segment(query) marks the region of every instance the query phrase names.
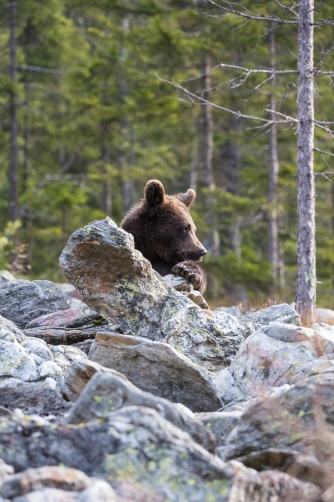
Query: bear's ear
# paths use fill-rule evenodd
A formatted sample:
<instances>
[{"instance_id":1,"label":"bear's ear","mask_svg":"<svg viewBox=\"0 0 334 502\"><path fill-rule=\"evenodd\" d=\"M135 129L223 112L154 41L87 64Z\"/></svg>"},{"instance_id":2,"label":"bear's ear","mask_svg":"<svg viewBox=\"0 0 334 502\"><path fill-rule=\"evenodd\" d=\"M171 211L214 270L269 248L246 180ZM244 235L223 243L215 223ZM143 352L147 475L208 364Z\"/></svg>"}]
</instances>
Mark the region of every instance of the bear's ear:
<instances>
[{"instance_id":1,"label":"bear's ear","mask_svg":"<svg viewBox=\"0 0 334 502\"><path fill-rule=\"evenodd\" d=\"M163 185L159 180L150 180L146 185L145 187L144 196L149 205L154 206L162 205L164 203L165 197L165 193Z\"/></svg>"},{"instance_id":2,"label":"bear's ear","mask_svg":"<svg viewBox=\"0 0 334 502\"><path fill-rule=\"evenodd\" d=\"M185 193L179 194L177 196L181 202L185 204L188 207L190 207L196 196L196 194L195 190L191 189L187 189L189 190Z\"/></svg>"}]
</instances>

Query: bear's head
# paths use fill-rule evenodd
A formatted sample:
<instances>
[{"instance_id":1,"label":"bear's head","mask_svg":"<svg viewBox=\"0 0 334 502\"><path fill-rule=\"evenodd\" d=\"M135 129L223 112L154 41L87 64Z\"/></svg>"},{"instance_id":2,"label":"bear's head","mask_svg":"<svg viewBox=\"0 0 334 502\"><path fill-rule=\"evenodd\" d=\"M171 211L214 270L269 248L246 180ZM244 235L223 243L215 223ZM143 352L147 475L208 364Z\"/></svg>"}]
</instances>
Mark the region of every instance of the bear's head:
<instances>
[{"instance_id":1,"label":"bear's head","mask_svg":"<svg viewBox=\"0 0 334 502\"><path fill-rule=\"evenodd\" d=\"M187 260L200 261L207 252L196 236L196 228L188 211L196 195L195 191L190 189L185 193L174 195L166 195L163 184L157 180L150 180L146 185L144 193L144 199L128 213L122 223L122 228L133 234L135 241L135 247L141 251L153 264L155 260L162 260L170 264L175 264Z\"/></svg>"}]
</instances>

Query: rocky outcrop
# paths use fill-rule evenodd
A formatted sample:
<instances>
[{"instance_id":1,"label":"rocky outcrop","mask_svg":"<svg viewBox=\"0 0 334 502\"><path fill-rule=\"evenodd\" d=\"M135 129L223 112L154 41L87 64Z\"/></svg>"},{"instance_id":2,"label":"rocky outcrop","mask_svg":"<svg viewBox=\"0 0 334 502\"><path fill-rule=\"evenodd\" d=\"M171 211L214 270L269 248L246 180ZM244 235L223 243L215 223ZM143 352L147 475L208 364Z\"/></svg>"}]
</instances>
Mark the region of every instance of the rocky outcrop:
<instances>
[{"instance_id":1,"label":"rocky outcrop","mask_svg":"<svg viewBox=\"0 0 334 502\"><path fill-rule=\"evenodd\" d=\"M310 384L299 383L292 387L283 389L275 395L256 399L245 408L236 427L231 431L226 440L225 459L239 458L254 452L266 451L270 448L299 451L305 454L311 454L323 461L332 457L334 411L333 394L334 386L332 382L321 384Z\"/></svg>"},{"instance_id":2,"label":"rocky outcrop","mask_svg":"<svg viewBox=\"0 0 334 502\"><path fill-rule=\"evenodd\" d=\"M236 319L227 314L218 321L206 315L204 311L174 289L152 269L151 265L134 247L133 237L118 227L109 217L104 220L93 222L73 233L60 257L60 265L67 278L75 287L85 302L111 323L114 329L126 335L138 336L152 340L166 342L185 354L194 362L201 364L209 370L215 370L219 367L229 365L242 340L240 325Z\"/></svg>"},{"instance_id":3,"label":"rocky outcrop","mask_svg":"<svg viewBox=\"0 0 334 502\"><path fill-rule=\"evenodd\" d=\"M220 393L211 375L202 367L166 343L156 342L142 338L107 332L98 332L89 354L91 360L123 373L129 380L143 390L170 400L170 401L182 403L193 411L215 411L221 407Z\"/></svg>"},{"instance_id":4,"label":"rocky outcrop","mask_svg":"<svg viewBox=\"0 0 334 502\"><path fill-rule=\"evenodd\" d=\"M109 412L129 406L137 406L150 408L155 410L163 417L181 429L189 433L195 442L199 443L207 450L213 452L216 446L215 436L196 418L190 410L179 404L174 404L166 400L142 391L123 378L108 372L97 372L90 380L66 419L66 423L78 424L105 417Z\"/></svg>"},{"instance_id":5,"label":"rocky outcrop","mask_svg":"<svg viewBox=\"0 0 334 502\"><path fill-rule=\"evenodd\" d=\"M28 281L26 280L15 280L0 285L0 315L12 321L20 328L24 328L32 320L43 315L62 310L68 309L68 305L62 293L53 282L45 280Z\"/></svg>"},{"instance_id":6,"label":"rocky outcrop","mask_svg":"<svg viewBox=\"0 0 334 502\"><path fill-rule=\"evenodd\" d=\"M301 482L284 473L269 471L261 473L248 469L238 462L226 464L209 453L191 439L189 435L163 418L153 409L131 406L111 413L103 419L82 426L51 426L48 422L34 419L24 419L20 423L9 421L3 422L0 438L0 445L4 461L20 472L29 467L35 468L63 464L70 468L78 469L87 475L107 480L118 495L136 502L142 502L147 500L179 502L183 500L197 502L224 502L228 500L244 501L251 493L254 500L265 501L269 500L315 502L319 500L320 492L313 484ZM7 490L18 485L7 477ZM31 478L26 483L28 487L32 485Z\"/></svg>"}]
</instances>

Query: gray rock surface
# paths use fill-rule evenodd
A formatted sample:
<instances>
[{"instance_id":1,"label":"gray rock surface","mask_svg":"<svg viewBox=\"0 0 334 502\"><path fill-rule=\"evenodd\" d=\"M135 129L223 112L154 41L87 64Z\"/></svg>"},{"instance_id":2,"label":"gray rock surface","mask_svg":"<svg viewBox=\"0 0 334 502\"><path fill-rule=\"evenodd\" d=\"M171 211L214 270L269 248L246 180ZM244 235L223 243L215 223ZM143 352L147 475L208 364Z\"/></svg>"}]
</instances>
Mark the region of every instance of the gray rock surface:
<instances>
[{"instance_id":1,"label":"gray rock surface","mask_svg":"<svg viewBox=\"0 0 334 502\"><path fill-rule=\"evenodd\" d=\"M1 459L0 460L0 486L6 478L7 478L14 473L14 471L13 467L8 465Z\"/></svg>"},{"instance_id":2,"label":"gray rock surface","mask_svg":"<svg viewBox=\"0 0 334 502\"><path fill-rule=\"evenodd\" d=\"M200 502L209 502L246 501L251 492L254 501L264 502L269 500L314 502L319 501L320 491L313 484L303 483L283 473L270 471L259 473L245 467L240 462L233 462L228 465L209 453L191 439L189 435L164 419L152 409L136 407L129 407L110 413L107 417L83 426L58 426L26 417L20 423L9 421L2 422L2 432L0 436L0 447L4 461L19 471L25 470L28 466L32 468L62 464L70 468L80 469L88 476L94 476L108 480L118 495L136 502L141 502L149 500L179 502L183 501Z\"/></svg>"},{"instance_id":3,"label":"gray rock surface","mask_svg":"<svg viewBox=\"0 0 334 502\"><path fill-rule=\"evenodd\" d=\"M264 309L248 314L239 318L239 322L244 325L247 330L249 334L263 326L276 322L295 325L300 327L300 317L296 310L287 304L283 303L284 304L273 305Z\"/></svg>"},{"instance_id":4,"label":"gray rock surface","mask_svg":"<svg viewBox=\"0 0 334 502\"><path fill-rule=\"evenodd\" d=\"M96 362L88 360L78 360L73 362L68 371L62 390L63 393L69 401L76 402L79 397L90 380L97 372L107 372L120 378L127 381L127 379L124 375L117 371L107 368Z\"/></svg>"},{"instance_id":5,"label":"gray rock surface","mask_svg":"<svg viewBox=\"0 0 334 502\"><path fill-rule=\"evenodd\" d=\"M78 424L88 422L96 419L103 418L110 412L128 406L141 406L150 408L155 410L164 418L183 430L189 433L193 440L209 451L214 452L216 445L215 437L194 415L189 409L179 404L173 404L167 400L142 391L123 378L118 377L114 374L106 372L98 372L91 378L73 407L66 419L66 423L71 424Z\"/></svg>"},{"instance_id":6,"label":"gray rock surface","mask_svg":"<svg viewBox=\"0 0 334 502\"><path fill-rule=\"evenodd\" d=\"M245 466L259 471L270 470L278 470L282 472L286 472L290 475L302 481L312 483L318 486L323 490L327 489L331 486L332 482L331 474L322 467L317 459L312 455L304 455L297 451L271 448L267 450L252 453L238 458ZM218 451L218 456L220 456Z\"/></svg>"},{"instance_id":7,"label":"gray rock surface","mask_svg":"<svg viewBox=\"0 0 334 502\"><path fill-rule=\"evenodd\" d=\"M89 328L83 328L75 329L56 327L46 327L37 327L23 330L23 332L26 336L31 337L37 338L43 340L49 344L54 345L71 345L89 340L94 340L97 331L101 330L101 327Z\"/></svg>"},{"instance_id":8,"label":"gray rock surface","mask_svg":"<svg viewBox=\"0 0 334 502\"><path fill-rule=\"evenodd\" d=\"M6 270L0 270L0 284L6 283L11 281L15 281L16 279L14 275L8 271Z\"/></svg>"},{"instance_id":9,"label":"gray rock surface","mask_svg":"<svg viewBox=\"0 0 334 502\"><path fill-rule=\"evenodd\" d=\"M0 378L15 378L27 382L42 380L51 377L56 380L61 385L70 365L77 359L86 359L87 355L75 347L57 346L48 346L45 341L39 339L26 337L12 322L0 316Z\"/></svg>"},{"instance_id":10,"label":"gray rock surface","mask_svg":"<svg viewBox=\"0 0 334 502\"><path fill-rule=\"evenodd\" d=\"M230 367L229 371L241 392L246 395L255 397L267 392L268 388L291 383L293 377L305 363L316 360L319 356L318 343L313 330L279 323L272 323L251 334L242 344Z\"/></svg>"},{"instance_id":11,"label":"gray rock surface","mask_svg":"<svg viewBox=\"0 0 334 502\"><path fill-rule=\"evenodd\" d=\"M49 381L35 382L24 382L11 378L0 382L0 406L8 410L14 410L17 408L21 409L25 414L48 415L62 415L71 408L71 404L65 401L59 391L52 386Z\"/></svg>"},{"instance_id":12,"label":"gray rock surface","mask_svg":"<svg viewBox=\"0 0 334 502\"><path fill-rule=\"evenodd\" d=\"M195 413L196 418L215 435L217 442L217 447L225 446L226 438L231 431L239 422L241 415L242 411L222 411L224 412L200 413Z\"/></svg>"},{"instance_id":13,"label":"gray rock surface","mask_svg":"<svg viewBox=\"0 0 334 502\"><path fill-rule=\"evenodd\" d=\"M14 322L20 328L24 328L32 320L43 315L52 313L58 310L68 309L68 305L62 293L59 289L53 282L45 280L28 281L26 280L17 280L8 282L4 284L0 284L0 315Z\"/></svg>"},{"instance_id":14,"label":"gray rock surface","mask_svg":"<svg viewBox=\"0 0 334 502\"><path fill-rule=\"evenodd\" d=\"M21 473L10 476L0 487L0 496L15 502L119 502L126 500L118 498L109 484L102 480L88 477L82 472L76 469L70 469L65 467L51 466L47 466L35 469L28 469Z\"/></svg>"},{"instance_id":15,"label":"gray rock surface","mask_svg":"<svg viewBox=\"0 0 334 502\"><path fill-rule=\"evenodd\" d=\"M106 324L106 321L92 309L87 306L81 306L83 307L69 308L41 316L29 322L24 328L27 329L41 327L60 327L69 328L88 327L101 326L101 324Z\"/></svg>"},{"instance_id":16,"label":"gray rock surface","mask_svg":"<svg viewBox=\"0 0 334 502\"><path fill-rule=\"evenodd\" d=\"M211 375L201 366L194 363L187 357L166 343L155 342L140 337L136 337L107 332L98 332L88 356L91 360L118 371L125 375L131 382L141 389L174 402L182 403L193 411L215 411L222 406L218 390Z\"/></svg>"},{"instance_id":17,"label":"gray rock surface","mask_svg":"<svg viewBox=\"0 0 334 502\"><path fill-rule=\"evenodd\" d=\"M60 257L60 265L67 278L76 288L83 300L112 324L115 329L127 335L138 336L154 340L163 340L198 363L211 370L229 365L242 340L239 322L231 316L221 317L219 321L209 317L197 306L174 289L152 269L151 264L134 247L133 237L118 227L110 218L93 222L73 233Z\"/></svg>"},{"instance_id":18,"label":"gray rock surface","mask_svg":"<svg viewBox=\"0 0 334 502\"><path fill-rule=\"evenodd\" d=\"M229 459L242 457L251 453L275 448L287 450L293 450L314 456L320 461L328 460L332 456L334 412L334 403L332 398L334 390L334 385L331 381L325 384L308 384L300 383L286 390L275 395L256 400L246 407L241 416L238 425L231 431L226 440L226 458Z\"/></svg>"}]
</instances>

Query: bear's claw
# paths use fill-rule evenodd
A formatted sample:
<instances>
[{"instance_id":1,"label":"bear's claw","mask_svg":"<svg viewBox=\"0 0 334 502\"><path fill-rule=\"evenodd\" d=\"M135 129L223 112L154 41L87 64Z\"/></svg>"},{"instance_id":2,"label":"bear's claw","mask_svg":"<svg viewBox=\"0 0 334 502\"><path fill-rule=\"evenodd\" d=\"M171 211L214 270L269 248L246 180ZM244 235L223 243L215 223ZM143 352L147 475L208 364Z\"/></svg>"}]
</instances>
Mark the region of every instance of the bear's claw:
<instances>
[{"instance_id":1,"label":"bear's claw","mask_svg":"<svg viewBox=\"0 0 334 502\"><path fill-rule=\"evenodd\" d=\"M196 262L189 260L176 264L172 269L172 273L175 275L178 275L185 278L193 285L194 289L199 291L202 293L204 292L206 285L206 278L205 274L203 270Z\"/></svg>"}]
</instances>

